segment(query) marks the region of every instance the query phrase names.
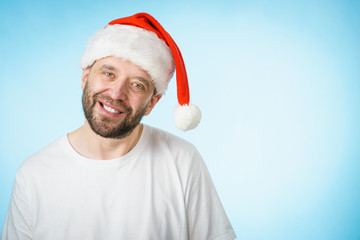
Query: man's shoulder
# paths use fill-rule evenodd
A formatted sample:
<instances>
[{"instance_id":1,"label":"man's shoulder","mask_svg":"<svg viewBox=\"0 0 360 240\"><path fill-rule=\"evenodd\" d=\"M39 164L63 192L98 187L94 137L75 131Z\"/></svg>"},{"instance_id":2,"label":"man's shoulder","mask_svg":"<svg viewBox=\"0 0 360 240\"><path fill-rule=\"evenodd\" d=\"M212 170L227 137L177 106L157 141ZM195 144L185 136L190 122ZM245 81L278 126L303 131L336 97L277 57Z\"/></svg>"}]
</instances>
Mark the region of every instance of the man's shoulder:
<instances>
[{"instance_id":1,"label":"man's shoulder","mask_svg":"<svg viewBox=\"0 0 360 240\"><path fill-rule=\"evenodd\" d=\"M61 157L61 155L65 154L65 150L64 143L66 139L66 135L64 135L54 140L37 152L28 157L21 165L19 168L19 171L27 170L41 167L50 162L49 160L51 159L55 159Z\"/></svg>"},{"instance_id":2,"label":"man's shoulder","mask_svg":"<svg viewBox=\"0 0 360 240\"><path fill-rule=\"evenodd\" d=\"M146 131L150 132L148 142L152 152L154 152L154 156L164 159L171 160L179 167L187 171L191 168L196 169L201 168L203 164L202 158L196 147L191 143L186 140L172 134L166 131L157 128L151 127L147 127Z\"/></svg>"},{"instance_id":3,"label":"man's shoulder","mask_svg":"<svg viewBox=\"0 0 360 240\"><path fill-rule=\"evenodd\" d=\"M145 126L150 134L149 133L152 142L167 146L167 147L172 148L189 151L196 151L196 147L193 144L186 140L182 138L164 130L150 126L145 125Z\"/></svg>"}]
</instances>

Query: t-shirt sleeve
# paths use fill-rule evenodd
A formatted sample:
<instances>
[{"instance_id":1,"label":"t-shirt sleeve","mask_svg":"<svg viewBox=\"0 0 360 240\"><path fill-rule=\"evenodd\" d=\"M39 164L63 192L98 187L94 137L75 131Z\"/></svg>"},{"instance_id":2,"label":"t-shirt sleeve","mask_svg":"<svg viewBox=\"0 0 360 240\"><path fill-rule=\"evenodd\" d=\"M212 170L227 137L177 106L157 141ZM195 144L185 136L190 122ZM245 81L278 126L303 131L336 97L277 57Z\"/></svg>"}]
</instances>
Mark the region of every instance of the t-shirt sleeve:
<instances>
[{"instance_id":1,"label":"t-shirt sleeve","mask_svg":"<svg viewBox=\"0 0 360 240\"><path fill-rule=\"evenodd\" d=\"M232 240L236 238L236 236L231 225L220 200L208 171L199 153L196 152L194 156L193 163L191 169L191 176L189 178L188 186L185 198L187 206L189 237L190 240Z\"/></svg>"},{"instance_id":2,"label":"t-shirt sleeve","mask_svg":"<svg viewBox=\"0 0 360 240\"><path fill-rule=\"evenodd\" d=\"M28 193L29 189L26 188L26 181L20 170L16 175L14 184L10 203L7 215L5 221L1 237L1 240L32 240L32 220L30 206L30 199Z\"/></svg>"}]
</instances>

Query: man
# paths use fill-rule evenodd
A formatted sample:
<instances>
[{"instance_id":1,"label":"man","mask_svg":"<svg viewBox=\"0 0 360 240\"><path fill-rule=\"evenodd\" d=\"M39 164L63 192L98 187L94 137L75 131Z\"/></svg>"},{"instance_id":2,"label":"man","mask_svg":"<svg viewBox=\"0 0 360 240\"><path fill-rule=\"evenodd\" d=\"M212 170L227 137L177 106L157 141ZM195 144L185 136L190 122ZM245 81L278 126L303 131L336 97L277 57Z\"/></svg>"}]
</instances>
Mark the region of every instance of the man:
<instances>
[{"instance_id":1,"label":"man","mask_svg":"<svg viewBox=\"0 0 360 240\"><path fill-rule=\"evenodd\" d=\"M185 68L180 52L172 38L152 16L143 13L112 21L91 39L81 61L83 70L82 81L83 96L82 100L85 117L85 124L73 132L58 139L25 161L17 172L10 205L3 229L1 240L27 239L46 240L65 239L72 240L143 239L170 240L174 239L215 240L235 239L235 235L219 199L207 170L197 150L189 143L161 130L140 124L141 118L149 114L163 94L176 66L179 106L175 114L176 125L183 130L194 128L200 120L200 113L197 107L189 104L189 94Z\"/></svg>"}]
</instances>

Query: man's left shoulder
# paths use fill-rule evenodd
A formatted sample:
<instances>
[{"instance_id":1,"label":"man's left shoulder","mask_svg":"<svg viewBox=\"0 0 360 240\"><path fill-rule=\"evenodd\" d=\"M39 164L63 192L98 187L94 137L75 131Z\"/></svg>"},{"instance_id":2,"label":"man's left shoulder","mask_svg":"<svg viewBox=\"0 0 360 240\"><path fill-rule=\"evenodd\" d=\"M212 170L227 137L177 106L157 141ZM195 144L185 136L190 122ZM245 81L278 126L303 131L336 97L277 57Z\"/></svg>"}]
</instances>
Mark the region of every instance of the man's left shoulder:
<instances>
[{"instance_id":1,"label":"man's left shoulder","mask_svg":"<svg viewBox=\"0 0 360 240\"><path fill-rule=\"evenodd\" d=\"M169 148L174 151L183 151L191 153L196 153L198 152L196 148L193 144L186 140L171 133L161 129L149 126L146 126L147 130L150 132L150 136L153 142L154 142Z\"/></svg>"},{"instance_id":2,"label":"man's left shoulder","mask_svg":"<svg viewBox=\"0 0 360 240\"><path fill-rule=\"evenodd\" d=\"M172 162L179 167L184 168L189 168L198 169L203 168L204 164L200 153L194 145L188 141L164 130L148 126L147 125L147 130L149 134L150 140L150 146L152 151L156 152L158 156L165 157L168 161L172 160Z\"/></svg>"}]
</instances>

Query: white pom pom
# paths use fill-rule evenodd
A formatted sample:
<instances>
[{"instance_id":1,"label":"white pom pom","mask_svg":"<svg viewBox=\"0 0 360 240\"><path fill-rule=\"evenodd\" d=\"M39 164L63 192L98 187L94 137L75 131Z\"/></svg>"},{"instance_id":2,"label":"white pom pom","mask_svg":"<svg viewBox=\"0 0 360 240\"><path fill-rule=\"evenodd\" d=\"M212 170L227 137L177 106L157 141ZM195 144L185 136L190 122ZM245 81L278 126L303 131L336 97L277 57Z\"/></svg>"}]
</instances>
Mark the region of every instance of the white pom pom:
<instances>
[{"instance_id":1,"label":"white pom pom","mask_svg":"<svg viewBox=\"0 0 360 240\"><path fill-rule=\"evenodd\" d=\"M184 106L179 105L175 107L174 114L174 118L175 124L177 128L183 131L186 131L195 128L199 123L201 118L201 114L200 109L195 105L191 104L189 105L182 105Z\"/></svg>"}]
</instances>

